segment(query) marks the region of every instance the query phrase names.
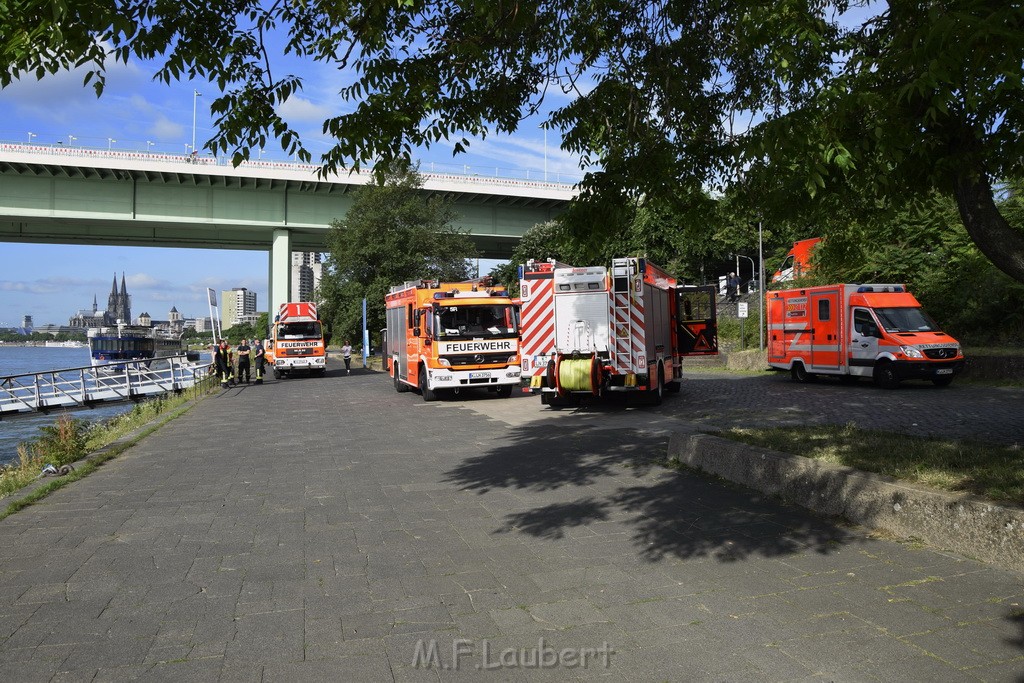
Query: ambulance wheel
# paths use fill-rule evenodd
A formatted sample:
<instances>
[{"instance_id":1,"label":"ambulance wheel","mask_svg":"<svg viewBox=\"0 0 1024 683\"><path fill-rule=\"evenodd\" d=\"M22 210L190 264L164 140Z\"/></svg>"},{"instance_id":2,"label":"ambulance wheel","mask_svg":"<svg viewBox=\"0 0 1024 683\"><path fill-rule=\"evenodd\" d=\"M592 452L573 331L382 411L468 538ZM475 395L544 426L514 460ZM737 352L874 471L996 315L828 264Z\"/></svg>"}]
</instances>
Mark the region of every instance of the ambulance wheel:
<instances>
[{"instance_id":1,"label":"ambulance wheel","mask_svg":"<svg viewBox=\"0 0 1024 683\"><path fill-rule=\"evenodd\" d=\"M941 377L936 377L932 379L933 384L938 387L946 387L950 386L953 380L953 376L943 376Z\"/></svg>"},{"instance_id":2,"label":"ambulance wheel","mask_svg":"<svg viewBox=\"0 0 1024 683\"><path fill-rule=\"evenodd\" d=\"M406 384L401 381L399 377L399 367L397 363L392 363L394 385L396 392L401 393L407 392L409 388Z\"/></svg>"},{"instance_id":3,"label":"ambulance wheel","mask_svg":"<svg viewBox=\"0 0 1024 683\"><path fill-rule=\"evenodd\" d=\"M888 361L882 361L875 366L873 373L873 379L875 384L881 388L889 390L897 388L899 384L899 379L892 363Z\"/></svg>"},{"instance_id":4,"label":"ambulance wheel","mask_svg":"<svg viewBox=\"0 0 1024 683\"><path fill-rule=\"evenodd\" d=\"M425 402L437 401L438 397L436 392L428 388L427 377L427 373L424 366L419 366L419 377L418 384L422 397Z\"/></svg>"},{"instance_id":5,"label":"ambulance wheel","mask_svg":"<svg viewBox=\"0 0 1024 683\"><path fill-rule=\"evenodd\" d=\"M273 371L274 378L279 381L282 377L282 374L279 370L275 368Z\"/></svg>"},{"instance_id":6,"label":"ambulance wheel","mask_svg":"<svg viewBox=\"0 0 1024 683\"><path fill-rule=\"evenodd\" d=\"M793 364L791 371L791 375L793 380L803 383L813 382L814 378L814 374L807 372L803 364L799 362Z\"/></svg>"},{"instance_id":7,"label":"ambulance wheel","mask_svg":"<svg viewBox=\"0 0 1024 683\"><path fill-rule=\"evenodd\" d=\"M510 398L512 394L513 385L502 385L496 388L496 392L499 398Z\"/></svg>"}]
</instances>

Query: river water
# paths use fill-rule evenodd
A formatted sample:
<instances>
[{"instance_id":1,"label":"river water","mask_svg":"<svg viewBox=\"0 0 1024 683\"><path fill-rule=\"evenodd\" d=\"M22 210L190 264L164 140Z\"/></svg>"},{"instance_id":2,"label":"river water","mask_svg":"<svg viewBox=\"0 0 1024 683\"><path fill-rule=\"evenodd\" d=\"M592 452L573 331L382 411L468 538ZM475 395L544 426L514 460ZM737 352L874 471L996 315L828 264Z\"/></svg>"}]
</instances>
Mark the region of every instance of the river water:
<instances>
[{"instance_id":1,"label":"river water","mask_svg":"<svg viewBox=\"0 0 1024 683\"><path fill-rule=\"evenodd\" d=\"M46 414L33 413L22 416L5 416L0 422L0 464L17 459L17 445L40 435L40 427L52 424L62 413L92 422L101 421L130 410L136 405L130 401L100 405L90 409L66 410L56 410ZM86 367L90 365L90 355L87 347L74 348L20 347L0 344L0 377L18 374Z\"/></svg>"}]
</instances>

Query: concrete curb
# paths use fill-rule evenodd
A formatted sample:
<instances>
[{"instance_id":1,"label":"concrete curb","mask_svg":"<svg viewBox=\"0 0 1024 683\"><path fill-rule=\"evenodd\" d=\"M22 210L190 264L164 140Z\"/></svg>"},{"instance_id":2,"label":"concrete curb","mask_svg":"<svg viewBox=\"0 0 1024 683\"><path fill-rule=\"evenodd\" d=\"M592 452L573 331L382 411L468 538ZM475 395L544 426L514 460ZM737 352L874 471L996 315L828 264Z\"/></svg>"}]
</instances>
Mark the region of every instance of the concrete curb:
<instances>
[{"instance_id":1,"label":"concrete curb","mask_svg":"<svg viewBox=\"0 0 1024 683\"><path fill-rule=\"evenodd\" d=\"M674 433L669 440L668 457L688 466L711 473L824 514L839 516L866 526L885 530L902 537L912 537L981 561L1024 573L1024 510L1000 506L975 496L950 494L900 482L887 477L749 445L705 434Z\"/></svg>"}]
</instances>

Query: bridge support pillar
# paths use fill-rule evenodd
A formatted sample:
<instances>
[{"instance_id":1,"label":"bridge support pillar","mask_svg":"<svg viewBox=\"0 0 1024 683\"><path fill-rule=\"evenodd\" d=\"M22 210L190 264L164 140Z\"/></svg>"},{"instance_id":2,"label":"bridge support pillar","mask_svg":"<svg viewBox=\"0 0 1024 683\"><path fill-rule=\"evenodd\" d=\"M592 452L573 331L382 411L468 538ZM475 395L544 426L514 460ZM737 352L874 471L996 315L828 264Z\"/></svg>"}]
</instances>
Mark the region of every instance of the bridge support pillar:
<instances>
[{"instance_id":1,"label":"bridge support pillar","mask_svg":"<svg viewBox=\"0 0 1024 683\"><path fill-rule=\"evenodd\" d=\"M272 248L270 253L269 294L269 321L272 325L281 304L288 302L290 294L291 258L290 231L286 229L274 229L273 234Z\"/></svg>"}]
</instances>

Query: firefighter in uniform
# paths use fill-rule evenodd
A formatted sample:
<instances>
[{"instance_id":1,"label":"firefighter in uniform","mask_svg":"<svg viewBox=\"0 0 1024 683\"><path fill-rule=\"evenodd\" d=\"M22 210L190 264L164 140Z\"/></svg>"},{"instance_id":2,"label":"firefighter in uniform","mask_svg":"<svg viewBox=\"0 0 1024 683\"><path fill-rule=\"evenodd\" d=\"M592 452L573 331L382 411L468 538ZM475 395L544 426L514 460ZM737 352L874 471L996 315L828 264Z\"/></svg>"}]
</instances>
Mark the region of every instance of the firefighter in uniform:
<instances>
[{"instance_id":1,"label":"firefighter in uniform","mask_svg":"<svg viewBox=\"0 0 1024 683\"><path fill-rule=\"evenodd\" d=\"M222 388L228 388L231 376L231 352L225 339L221 339L214 353L215 366Z\"/></svg>"},{"instance_id":2,"label":"firefighter in uniform","mask_svg":"<svg viewBox=\"0 0 1024 683\"><path fill-rule=\"evenodd\" d=\"M253 353L255 361L255 384L263 384L263 376L266 358L265 355L265 351L261 340L257 339L253 341L255 345Z\"/></svg>"},{"instance_id":3,"label":"firefighter in uniform","mask_svg":"<svg viewBox=\"0 0 1024 683\"><path fill-rule=\"evenodd\" d=\"M250 357L251 349L246 339L243 338L237 348L238 360L238 371L237 380L239 384L244 380L246 384L250 384Z\"/></svg>"}]
</instances>

